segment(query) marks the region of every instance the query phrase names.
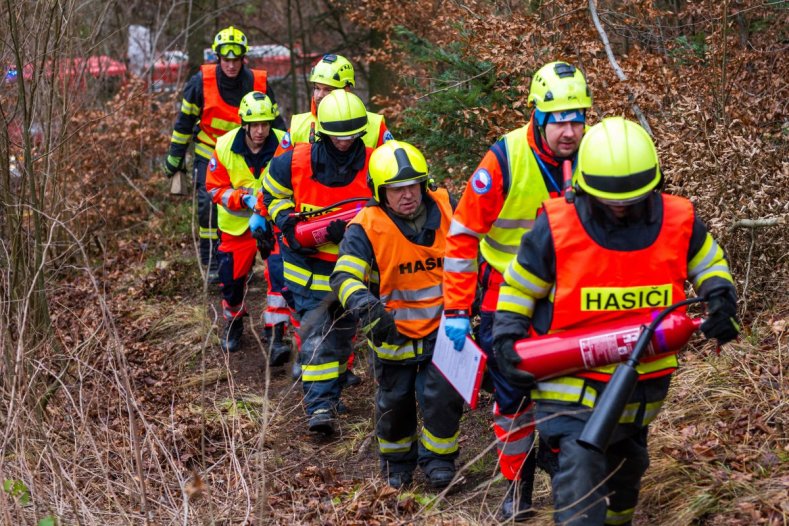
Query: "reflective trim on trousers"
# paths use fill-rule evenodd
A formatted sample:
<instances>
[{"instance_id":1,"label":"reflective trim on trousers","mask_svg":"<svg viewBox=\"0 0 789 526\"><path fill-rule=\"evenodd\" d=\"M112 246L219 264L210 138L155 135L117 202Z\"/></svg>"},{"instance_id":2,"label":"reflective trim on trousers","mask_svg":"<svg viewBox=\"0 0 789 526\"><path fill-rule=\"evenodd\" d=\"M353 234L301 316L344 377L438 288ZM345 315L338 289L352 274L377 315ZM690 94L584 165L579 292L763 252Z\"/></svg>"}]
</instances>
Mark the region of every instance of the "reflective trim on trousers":
<instances>
[{"instance_id":1,"label":"reflective trim on trousers","mask_svg":"<svg viewBox=\"0 0 789 526\"><path fill-rule=\"evenodd\" d=\"M239 305L231 306L226 300L222 300L223 314L225 320L231 320L237 318L243 317L246 313L246 309L244 303L242 303Z\"/></svg>"},{"instance_id":2,"label":"reflective trim on trousers","mask_svg":"<svg viewBox=\"0 0 789 526\"><path fill-rule=\"evenodd\" d=\"M278 309L287 309L288 307L287 302L281 294L277 293L269 293L266 298L267 304L267 308Z\"/></svg>"},{"instance_id":3,"label":"reflective trim on trousers","mask_svg":"<svg viewBox=\"0 0 789 526\"><path fill-rule=\"evenodd\" d=\"M338 361L330 362L329 363L316 365L308 364L302 364L302 378L303 382L313 382L337 379L340 374L340 365Z\"/></svg>"},{"instance_id":4,"label":"reflective trim on trousers","mask_svg":"<svg viewBox=\"0 0 789 526\"><path fill-rule=\"evenodd\" d=\"M626 524L632 520L634 515L635 508L631 508L626 510L620 511L614 511L609 508L606 510L605 525L617 526L619 525Z\"/></svg>"},{"instance_id":5,"label":"reflective trim on trousers","mask_svg":"<svg viewBox=\"0 0 789 526\"><path fill-rule=\"evenodd\" d=\"M381 454L406 453L410 451L413 445L416 440L416 436L410 436L393 442L387 441L380 437L377 437L379 444L379 450Z\"/></svg>"},{"instance_id":6,"label":"reflective trim on trousers","mask_svg":"<svg viewBox=\"0 0 789 526\"><path fill-rule=\"evenodd\" d=\"M455 433L452 437L444 438L438 437L430 433L428 429L423 427L420 439L421 444L428 450L439 455L447 455L457 452L458 448L458 443L459 431Z\"/></svg>"},{"instance_id":7,"label":"reflective trim on trousers","mask_svg":"<svg viewBox=\"0 0 789 526\"><path fill-rule=\"evenodd\" d=\"M218 236L217 229L215 228L199 227L199 237L202 239L208 239L217 240Z\"/></svg>"},{"instance_id":8,"label":"reflective trim on trousers","mask_svg":"<svg viewBox=\"0 0 789 526\"><path fill-rule=\"evenodd\" d=\"M279 313L266 310L268 311L264 311L263 319L266 326L270 326L275 325L281 323L288 323L290 318L289 314L285 313Z\"/></svg>"}]
</instances>

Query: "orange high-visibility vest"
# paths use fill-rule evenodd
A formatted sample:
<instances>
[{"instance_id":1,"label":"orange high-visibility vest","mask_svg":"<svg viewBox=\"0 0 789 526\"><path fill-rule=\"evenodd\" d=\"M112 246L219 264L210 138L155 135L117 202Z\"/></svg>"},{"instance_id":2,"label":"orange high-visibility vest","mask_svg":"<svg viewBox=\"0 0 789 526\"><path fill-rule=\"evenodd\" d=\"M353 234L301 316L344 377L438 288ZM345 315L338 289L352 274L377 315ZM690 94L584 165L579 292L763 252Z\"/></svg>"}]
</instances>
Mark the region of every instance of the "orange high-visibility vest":
<instances>
[{"instance_id":1,"label":"orange high-visibility vest","mask_svg":"<svg viewBox=\"0 0 789 526\"><path fill-rule=\"evenodd\" d=\"M197 140L213 149L216 143L217 138L228 132L240 126L240 119L237 106L232 106L224 101L220 93L217 78L217 64L206 64L201 67L203 79L203 94L204 102L199 123L200 129L198 133ZM267 82L267 75L264 70L252 70L254 79L253 90L265 93Z\"/></svg>"},{"instance_id":2,"label":"orange high-visibility vest","mask_svg":"<svg viewBox=\"0 0 789 526\"><path fill-rule=\"evenodd\" d=\"M441 210L441 223L431 246L423 246L412 243L406 238L388 215L379 206L365 207L352 222L362 225L372 245L380 275L380 300L394 317L398 331L409 338L418 339L424 338L439 327L443 304L442 282L443 276L443 259L445 248L446 236L452 216L452 210L448 194L444 189L429 193Z\"/></svg>"},{"instance_id":3,"label":"orange high-visibility vest","mask_svg":"<svg viewBox=\"0 0 789 526\"><path fill-rule=\"evenodd\" d=\"M574 206L561 198L548 200L544 204L554 242L556 257L556 275L551 332L607 323L659 310L685 298L684 286L687 278L688 253L694 218L692 204L684 198L663 194L662 224L659 235L653 244L641 250L621 251L607 249L599 245L587 234ZM643 379L663 376L674 371L678 365L674 354L668 356L643 360L639 367ZM607 366L576 374L594 380L607 381L616 366Z\"/></svg>"},{"instance_id":4,"label":"orange high-visibility vest","mask_svg":"<svg viewBox=\"0 0 789 526\"><path fill-rule=\"evenodd\" d=\"M292 199L295 205L295 212L310 211L325 207L346 199L361 197L372 197L371 191L367 184L367 169L372 149L366 148L366 158L364 166L348 185L340 187L332 187L321 184L313 176L311 157L312 143L297 143L293 151L291 166L291 179L293 194ZM338 257L338 245L330 243L317 247L318 253L311 257L334 262ZM352 209L359 206L359 202L347 204L325 211L321 215Z\"/></svg>"}]
</instances>

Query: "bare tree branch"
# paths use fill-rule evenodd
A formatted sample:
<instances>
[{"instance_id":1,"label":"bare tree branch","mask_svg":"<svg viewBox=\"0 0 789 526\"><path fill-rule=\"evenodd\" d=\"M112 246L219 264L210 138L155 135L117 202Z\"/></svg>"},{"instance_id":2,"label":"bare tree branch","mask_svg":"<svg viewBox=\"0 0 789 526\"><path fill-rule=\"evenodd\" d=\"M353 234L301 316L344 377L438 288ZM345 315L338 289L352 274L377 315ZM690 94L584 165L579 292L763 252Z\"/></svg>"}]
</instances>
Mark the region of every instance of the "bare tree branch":
<instances>
[{"instance_id":1,"label":"bare tree branch","mask_svg":"<svg viewBox=\"0 0 789 526\"><path fill-rule=\"evenodd\" d=\"M627 77L619 65L612 51L608 37L600 21L597 11L595 0L589 0L589 10L598 33L606 51L609 61L617 76L623 82L627 81ZM651 137L653 133L644 114L636 102L631 90L627 86L628 96L628 100L634 113L638 119L642 127L648 132Z\"/></svg>"}]
</instances>

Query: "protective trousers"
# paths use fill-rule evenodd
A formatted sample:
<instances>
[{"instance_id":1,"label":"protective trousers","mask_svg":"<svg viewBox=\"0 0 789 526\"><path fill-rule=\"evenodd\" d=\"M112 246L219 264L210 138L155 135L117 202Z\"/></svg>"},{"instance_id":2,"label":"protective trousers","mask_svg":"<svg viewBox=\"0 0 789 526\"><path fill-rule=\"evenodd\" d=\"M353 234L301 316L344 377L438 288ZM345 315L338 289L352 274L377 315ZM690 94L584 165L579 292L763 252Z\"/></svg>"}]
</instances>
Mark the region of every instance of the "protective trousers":
<instances>
[{"instance_id":1,"label":"protective trousers","mask_svg":"<svg viewBox=\"0 0 789 526\"><path fill-rule=\"evenodd\" d=\"M239 236L234 236L226 233L222 233L217 253L220 279L222 283L222 295L224 300L223 305L228 306L231 312L236 313L233 317L237 316L241 312L245 312L244 301L246 290L246 284L257 253L257 246L249 231ZM228 319L228 309L226 308L225 319Z\"/></svg>"},{"instance_id":2,"label":"protective trousers","mask_svg":"<svg viewBox=\"0 0 789 526\"><path fill-rule=\"evenodd\" d=\"M382 470L384 474L413 471L417 464L429 475L430 471L438 467L448 467L454 471L454 461L458 454L459 424L463 408L463 399L429 360L418 363L400 364L375 358L375 368L378 387L376 398L376 434L378 439ZM423 418L423 428L417 445L417 401Z\"/></svg>"},{"instance_id":3,"label":"protective trousers","mask_svg":"<svg viewBox=\"0 0 789 526\"><path fill-rule=\"evenodd\" d=\"M647 442L648 427L639 427L631 424L619 425L605 454L581 446L576 441L585 426L585 419L572 412L586 413L589 409L582 406L565 406L562 412L556 412L554 407L548 411L539 400L537 406L537 427L541 437L550 444L559 448L558 468L551 480L554 505L554 519L556 524L567 525L630 525L638 499L641 478L649 465Z\"/></svg>"},{"instance_id":4,"label":"protective trousers","mask_svg":"<svg viewBox=\"0 0 789 526\"><path fill-rule=\"evenodd\" d=\"M591 412L591 407L608 386L604 382L565 376L539 385L537 404L537 428L542 440L546 441L554 450L558 449L558 467L551 477L555 510L554 517L557 524L592 525L604 524L621 526L631 524L640 488L640 481L649 464L647 445L648 425L656 418L669 390L671 375L639 381L615 429L606 453L598 453L581 447L576 443ZM562 402L541 397L550 396L550 384L561 385L563 378L582 381L583 385L575 402ZM567 396L569 390L563 389L563 396Z\"/></svg>"},{"instance_id":5,"label":"protective trousers","mask_svg":"<svg viewBox=\"0 0 789 526\"><path fill-rule=\"evenodd\" d=\"M493 339L492 330L495 311L500 286L503 281L502 275L488 264L484 262L480 267L479 283L482 294L479 333L479 345L488 357L487 369L494 386L494 431L501 472L507 480L516 480L534 477L534 461L526 462L528 455L536 455L534 444L534 405L530 400L530 394L512 386L499 372L493 352Z\"/></svg>"},{"instance_id":6,"label":"protective trousers","mask_svg":"<svg viewBox=\"0 0 789 526\"><path fill-rule=\"evenodd\" d=\"M213 270L218 268L217 256L216 252L218 243L217 214L216 204L213 203L206 189L206 172L209 160L199 155L195 155L193 166L193 181L196 192L199 233L199 242L200 264Z\"/></svg>"},{"instance_id":7,"label":"protective trousers","mask_svg":"<svg viewBox=\"0 0 789 526\"><path fill-rule=\"evenodd\" d=\"M336 410L339 403L342 386L346 381L347 362L352 350L352 341L356 331L356 319L343 309L338 300L327 306L320 305L301 314L300 319L301 342L300 359L302 367L302 380L306 410L309 416L319 409ZM297 307L299 304L299 294L294 292Z\"/></svg>"},{"instance_id":8,"label":"protective trousers","mask_svg":"<svg viewBox=\"0 0 789 526\"><path fill-rule=\"evenodd\" d=\"M264 313L264 323L266 327L272 327L277 324L282 323L288 324L291 316L291 311L283 294L283 289L285 285L283 273L283 261L280 246L280 241L277 240L273 249L267 260L264 275L267 285L266 307Z\"/></svg>"}]
</instances>

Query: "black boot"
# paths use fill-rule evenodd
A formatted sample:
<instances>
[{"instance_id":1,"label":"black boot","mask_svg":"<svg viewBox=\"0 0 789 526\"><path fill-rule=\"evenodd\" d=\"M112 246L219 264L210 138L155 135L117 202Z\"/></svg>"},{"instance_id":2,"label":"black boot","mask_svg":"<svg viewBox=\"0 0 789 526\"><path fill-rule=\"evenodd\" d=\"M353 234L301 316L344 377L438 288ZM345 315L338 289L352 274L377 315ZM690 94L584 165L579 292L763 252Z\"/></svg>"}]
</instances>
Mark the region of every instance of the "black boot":
<instances>
[{"instance_id":1,"label":"black boot","mask_svg":"<svg viewBox=\"0 0 789 526\"><path fill-rule=\"evenodd\" d=\"M309 431L327 436L333 435L336 431L336 424L334 416L331 410L323 408L322 409L318 409L310 416L308 424Z\"/></svg>"},{"instance_id":2,"label":"black boot","mask_svg":"<svg viewBox=\"0 0 789 526\"><path fill-rule=\"evenodd\" d=\"M285 330L285 323L281 322L273 326L272 337L269 353L269 364L272 366L280 366L285 364L289 361L291 348L288 344L283 341L283 338Z\"/></svg>"},{"instance_id":3,"label":"black boot","mask_svg":"<svg viewBox=\"0 0 789 526\"><path fill-rule=\"evenodd\" d=\"M446 487L451 483L455 476L456 470L453 461L442 461L434 460L423 466L423 470L428 480L430 487L436 489L441 489Z\"/></svg>"},{"instance_id":4,"label":"black boot","mask_svg":"<svg viewBox=\"0 0 789 526\"><path fill-rule=\"evenodd\" d=\"M230 353L238 351L240 348L241 339L243 332L243 317L240 316L229 320L220 338L220 345L223 351Z\"/></svg>"},{"instance_id":5,"label":"black boot","mask_svg":"<svg viewBox=\"0 0 789 526\"><path fill-rule=\"evenodd\" d=\"M354 374L352 370L348 369L346 373L343 387L350 387L358 385L362 383L362 379L358 376Z\"/></svg>"},{"instance_id":6,"label":"black boot","mask_svg":"<svg viewBox=\"0 0 789 526\"><path fill-rule=\"evenodd\" d=\"M221 279L219 273L219 266L216 248L218 244L218 240L213 240L205 238L201 238L199 244L201 262L207 273L207 280L209 284L221 284Z\"/></svg>"},{"instance_id":7,"label":"black boot","mask_svg":"<svg viewBox=\"0 0 789 526\"><path fill-rule=\"evenodd\" d=\"M503 521L513 520L516 521L524 521L534 516L535 514L532 508L532 496L536 463L536 457L534 448L527 458L521 470L521 479L512 481L510 485L498 515L498 520Z\"/></svg>"}]
</instances>

